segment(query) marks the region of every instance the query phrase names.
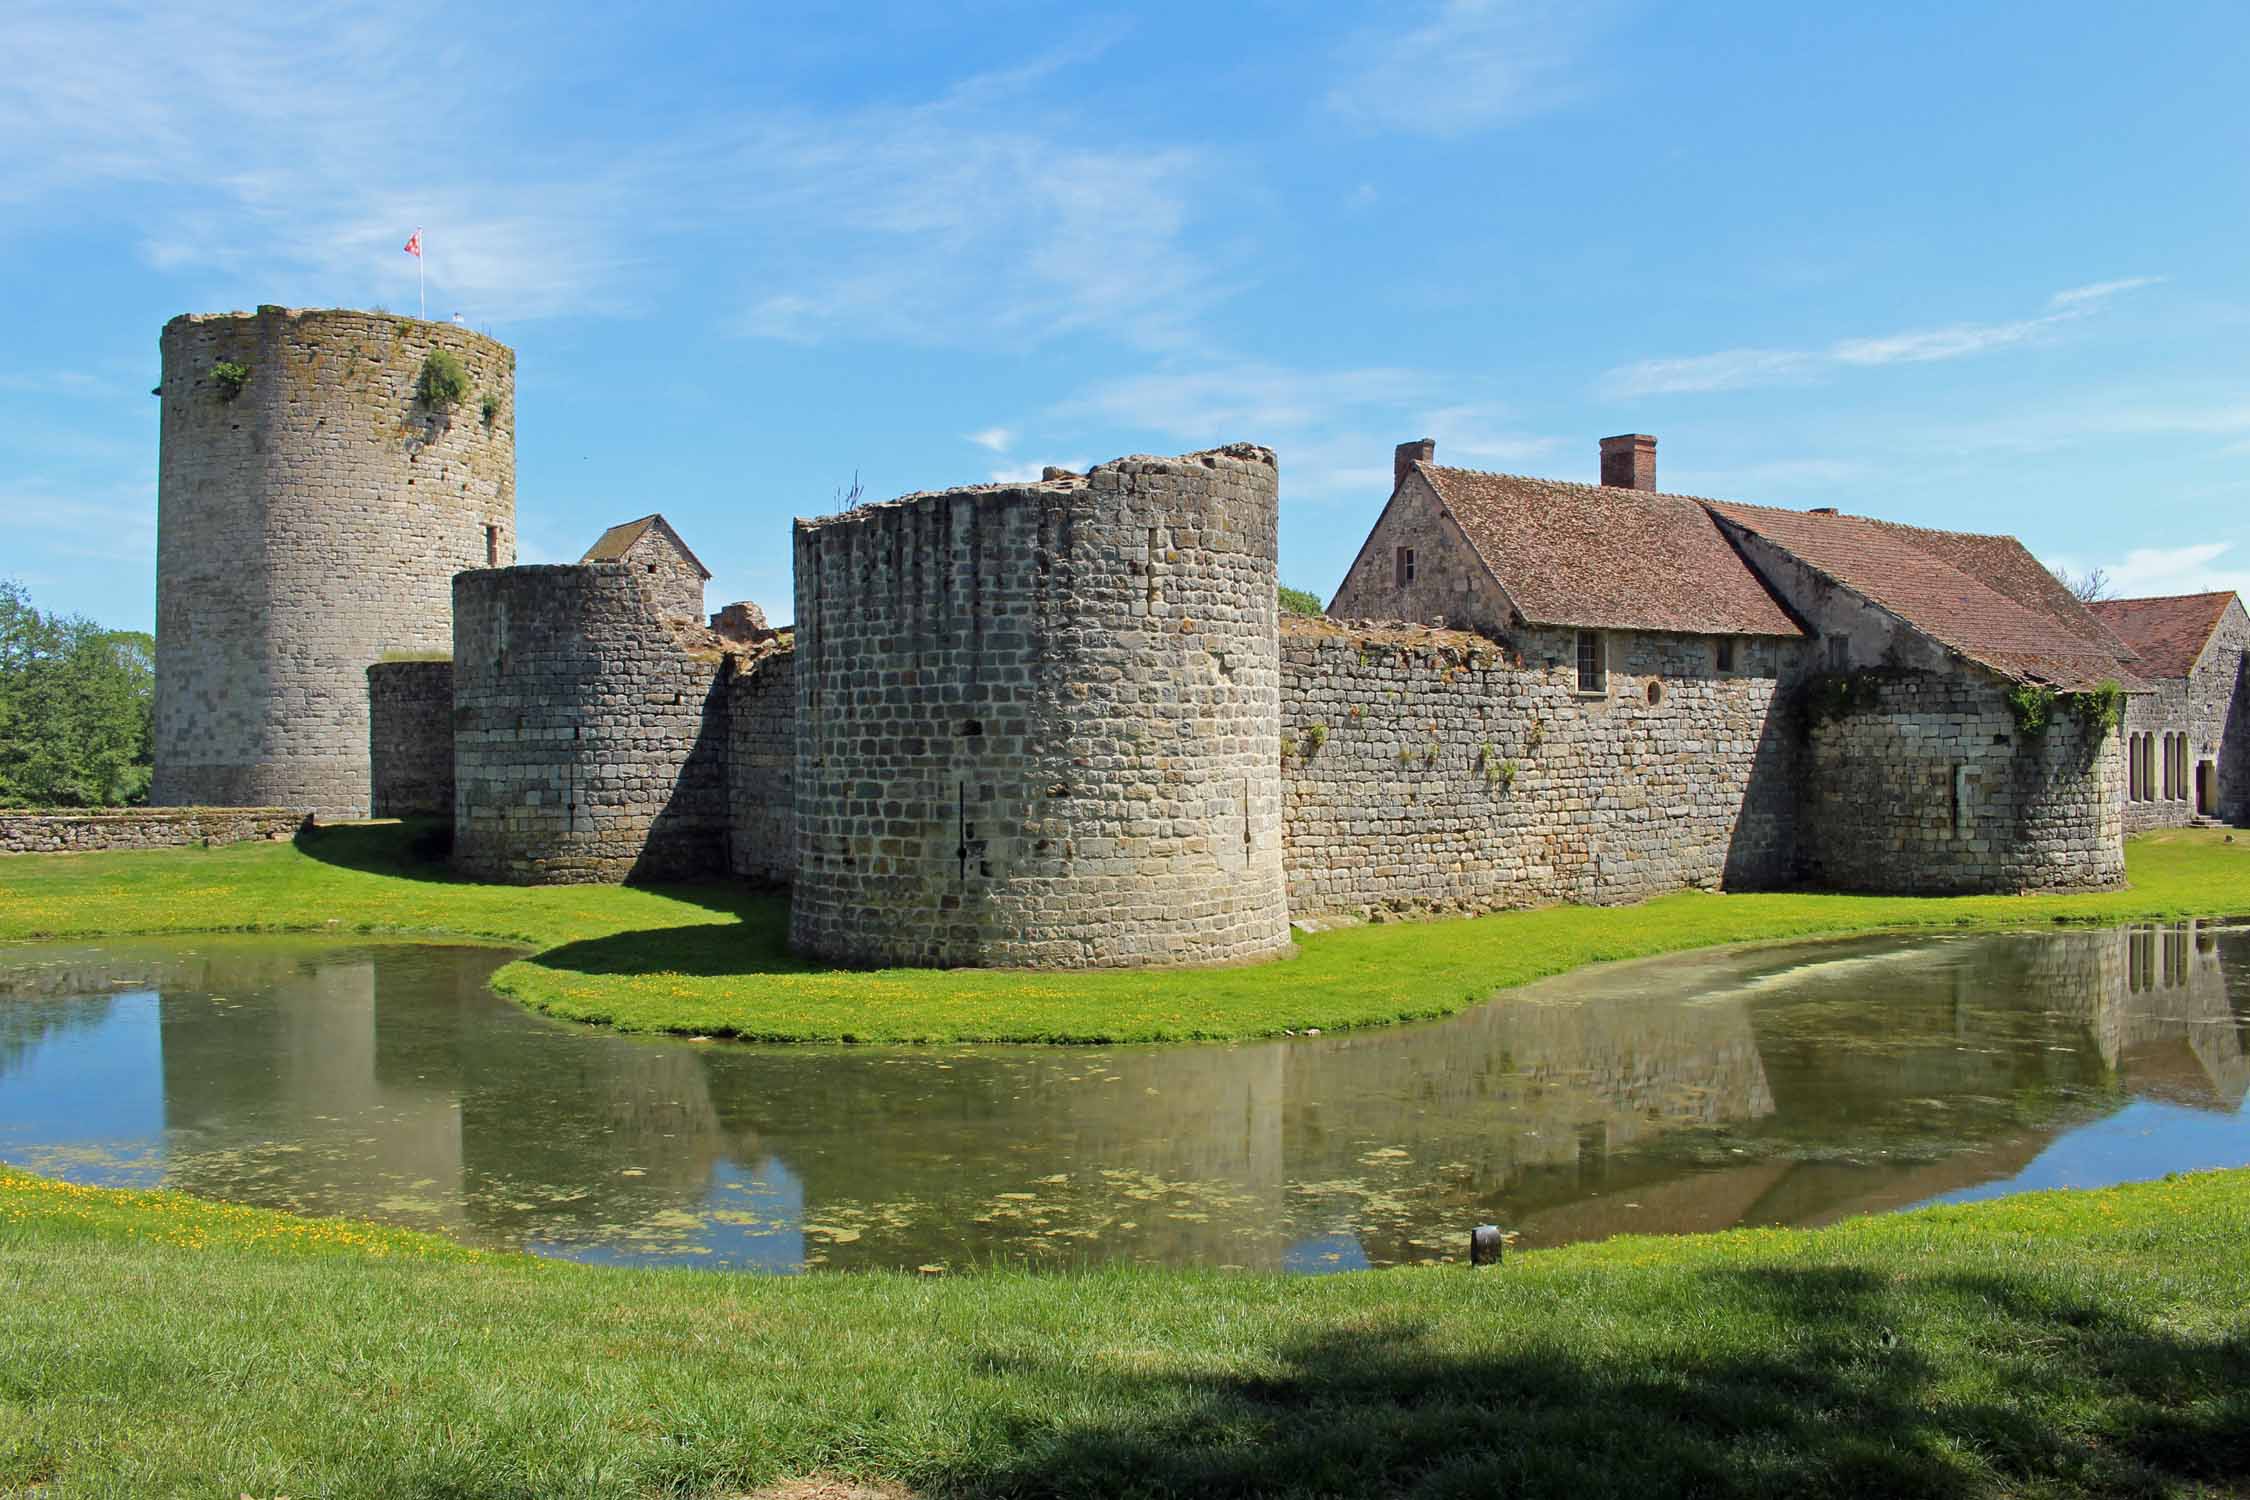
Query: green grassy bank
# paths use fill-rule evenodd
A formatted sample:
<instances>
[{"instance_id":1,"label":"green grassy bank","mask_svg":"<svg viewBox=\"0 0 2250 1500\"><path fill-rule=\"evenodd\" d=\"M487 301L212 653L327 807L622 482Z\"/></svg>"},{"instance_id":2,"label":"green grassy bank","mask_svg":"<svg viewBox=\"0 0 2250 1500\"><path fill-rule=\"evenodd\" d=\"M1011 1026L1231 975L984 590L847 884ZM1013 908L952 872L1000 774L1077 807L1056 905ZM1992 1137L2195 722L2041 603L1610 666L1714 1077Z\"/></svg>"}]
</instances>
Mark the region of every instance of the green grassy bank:
<instances>
[{"instance_id":1,"label":"green grassy bank","mask_svg":"<svg viewBox=\"0 0 2250 1500\"><path fill-rule=\"evenodd\" d=\"M336 1497L813 1495L816 1475L933 1496L1564 1495L2242 1495L2250 1466L2250 1172L2206 1174L2095 1192L2044 1194L1797 1231L1759 1230L1676 1240L1630 1239L1519 1256L1499 1269L1432 1268L1320 1278L1103 1270L1064 1275L750 1277L602 1269L467 1251L440 1240L367 1225L311 1221L158 1193L107 1193L0 1170L0 1493Z\"/></svg>"},{"instance_id":2,"label":"green grassy bank","mask_svg":"<svg viewBox=\"0 0 2250 1500\"><path fill-rule=\"evenodd\" d=\"M1916 898L1810 894L1679 894L1623 908L1558 907L1468 919L1375 925L1302 936L1290 961L1252 968L1147 972L853 971L802 962L785 952L786 901L731 884L653 889L489 886L452 879L441 865L415 859L406 829L347 825L286 845L0 859L0 939L255 929L411 933L504 941L539 950L499 971L495 986L526 1005L559 1017L621 1028L780 1041L1135 1041L1243 1038L1317 1027L1330 1030L1451 1014L1501 988L1591 963L1712 945L1892 929L1981 928L2250 914L2250 843L2185 829L2128 843L2129 890L2089 895Z\"/></svg>"}]
</instances>

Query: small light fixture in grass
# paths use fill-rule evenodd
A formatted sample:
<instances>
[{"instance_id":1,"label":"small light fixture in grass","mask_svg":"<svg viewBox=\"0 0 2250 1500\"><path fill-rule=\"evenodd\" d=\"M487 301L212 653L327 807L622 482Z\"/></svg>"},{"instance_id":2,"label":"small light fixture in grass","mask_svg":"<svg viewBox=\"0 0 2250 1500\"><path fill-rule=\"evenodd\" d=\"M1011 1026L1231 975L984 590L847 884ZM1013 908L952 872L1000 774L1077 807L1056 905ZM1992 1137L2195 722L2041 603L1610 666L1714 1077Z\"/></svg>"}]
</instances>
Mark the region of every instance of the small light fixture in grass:
<instances>
[{"instance_id":1,"label":"small light fixture in grass","mask_svg":"<svg viewBox=\"0 0 2250 1500\"><path fill-rule=\"evenodd\" d=\"M434 412L448 409L467 396L471 387L468 373L460 358L448 350L435 349L425 358L417 378L415 389L417 399L424 408Z\"/></svg>"},{"instance_id":2,"label":"small light fixture in grass","mask_svg":"<svg viewBox=\"0 0 2250 1500\"><path fill-rule=\"evenodd\" d=\"M229 360L223 360L212 366L211 377L222 401L231 402L240 395L252 373L250 365Z\"/></svg>"}]
</instances>

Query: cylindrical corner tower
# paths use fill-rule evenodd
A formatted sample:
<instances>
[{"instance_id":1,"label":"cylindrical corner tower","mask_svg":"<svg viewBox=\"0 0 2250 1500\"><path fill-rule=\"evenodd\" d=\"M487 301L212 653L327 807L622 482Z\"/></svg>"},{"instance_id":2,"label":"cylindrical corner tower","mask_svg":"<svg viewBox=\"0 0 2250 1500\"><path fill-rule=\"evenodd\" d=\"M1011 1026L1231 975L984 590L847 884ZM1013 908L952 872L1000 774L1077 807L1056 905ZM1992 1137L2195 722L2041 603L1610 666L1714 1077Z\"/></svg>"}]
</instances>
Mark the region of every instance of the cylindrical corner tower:
<instances>
[{"instance_id":1,"label":"cylindrical corner tower","mask_svg":"<svg viewBox=\"0 0 2250 1500\"><path fill-rule=\"evenodd\" d=\"M459 327L378 313L262 307L255 313L175 317L162 332L154 803L280 806L358 816L370 809L368 666L387 658L451 650L451 578L458 571L514 561L514 353L503 345ZM450 361L466 383L450 400L427 401L417 392L426 364L441 373Z\"/></svg>"},{"instance_id":2,"label":"cylindrical corner tower","mask_svg":"<svg viewBox=\"0 0 2250 1500\"><path fill-rule=\"evenodd\" d=\"M1127 459L1033 485L982 487L924 495L796 525L797 872L790 931L799 952L843 962L937 966L1105 967L1249 961L1285 951L1289 934L1281 854L1276 576L1277 480L1272 453L1245 445L1174 459Z\"/></svg>"}]
</instances>

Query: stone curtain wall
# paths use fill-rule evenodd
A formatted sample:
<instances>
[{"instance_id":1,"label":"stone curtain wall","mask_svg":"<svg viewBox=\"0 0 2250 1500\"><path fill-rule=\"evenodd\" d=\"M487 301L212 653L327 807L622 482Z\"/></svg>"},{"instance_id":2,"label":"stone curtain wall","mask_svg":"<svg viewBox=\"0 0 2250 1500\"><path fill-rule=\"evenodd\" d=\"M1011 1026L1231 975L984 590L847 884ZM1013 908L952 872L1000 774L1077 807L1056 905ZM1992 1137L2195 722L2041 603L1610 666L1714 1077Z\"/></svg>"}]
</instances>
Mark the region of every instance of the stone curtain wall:
<instances>
[{"instance_id":1,"label":"stone curtain wall","mask_svg":"<svg viewBox=\"0 0 2250 1500\"><path fill-rule=\"evenodd\" d=\"M221 845L254 840L290 839L304 819L304 812L289 808L169 808L102 812L0 812L0 855L150 849L203 844Z\"/></svg>"},{"instance_id":2,"label":"stone curtain wall","mask_svg":"<svg viewBox=\"0 0 2250 1500\"><path fill-rule=\"evenodd\" d=\"M2108 733L2096 742L2070 710L2059 707L2044 735L2026 737L2017 729L2002 680L1981 674L1887 671L1863 674L1859 680L1876 684L1876 702L1812 726L1801 825L1810 881L1825 888L1926 894L2108 888L2123 880L2123 733Z\"/></svg>"},{"instance_id":3,"label":"stone curtain wall","mask_svg":"<svg viewBox=\"0 0 2250 1500\"><path fill-rule=\"evenodd\" d=\"M2199 813L2196 797L2198 768L2208 762L2218 783L2212 815L2234 824L2250 820L2250 739L2244 735L2244 717L2250 710L2243 678L2245 652L2250 649L2250 620L2238 600L2228 606L2201 660L2185 679L2151 678L2155 693L2131 698L2125 729L2128 735L2148 734L2154 737L2150 799L2125 801L2127 832L2186 824ZM2166 799L2163 762L2165 734L2184 734L2188 743L2186 781Z\"/></svg>"},{"instance_id":4,"label":"stone curtain wall","mask_svg":"<svg viewBox=\"0 0 2250 1500\"><path fill-rule=\"evenodd\" d=\"M729 659L655 620L628 564L523 567L462 573L453 583L456 778L454 866L466 875L524 885L704 877L726 869L728 827L724 685Z\"/></svg>"},{"instance_id":5,"label":"stone curtain wall","mask_svg":"<svg viewBox=\"0 0 2250 1500\"><path fill-rule=\"evenodd\" d=\"M370 721L371 813L376 817L452 816L454 805L453 673L451 660L382 662L367 668Z\"/></svg>"},{"instance_id":6,"label":"stone curtain wall","mask_svg":"<svg viewBox=\"0 0 2250 1500\"><path fill-rule=\"evenodd\" d=\"M1798 740L1783 687L1798 648L1775 640L1739 639L1736 671L1719 674L1709 639L1609 632L1609 693L1595 698L1576 693L1575 637L1569 632L1521 632L1508 647L1462 633L1315 621L1283 627L1285 849L1292 914L1483 910L1557 902L1622 903L1681 888L1777 886L1790 878Z\"/></svg>"},{"instance_id":7,"label":"stone curtain wall","mask_svg":"<svg viewBox=\"0 0 2250 1500\"><path fill-rule=\"evenodd\" d=\"M796 875L796 840L793 784L795 768L796 699L794 651L784 650L754 660L728 685L728 793L730 812L729 868L733 874L763 883L788 884Z\"/></svg>"},{"instance_id":8,"label":"stone curtain wall","mask_svg":"<svg viewBox=\"0 0 2250 1500\"><path fill-rule=\"evenodd\" d=\"M257 313L175 317L162 331L154 803L288 806L359 816L371 807L367 669L387 652L444 652L451 646L450 581L456 571L487 566L488 534L501 562L514 560L513 351L457 326L371 313L260 308ZM449 415L424 412L413 393L425 356L440 347L460 356L474 389ZM211 371L222 360L250 367L239 396L225 401ZM488 395L497 403L489 424L480 409Z\"/></svg>"},{"instance_id":9,"label":"stone curtain wall","mask_svg":"<svg viewBox=\"0 0 2250 1500\"><path fill-rule=\"evenodd\" d=\"M1275 583L1277 477L1271 453L1245 445L1173 459L1131 458L1035 485L975 488L918 496L796 526L797 872L791 941L809 955L865 963L1076 967L1218 962L1273 957L1289 945L1275 751L1280 731Z\"/></svg>"}]
</instances>

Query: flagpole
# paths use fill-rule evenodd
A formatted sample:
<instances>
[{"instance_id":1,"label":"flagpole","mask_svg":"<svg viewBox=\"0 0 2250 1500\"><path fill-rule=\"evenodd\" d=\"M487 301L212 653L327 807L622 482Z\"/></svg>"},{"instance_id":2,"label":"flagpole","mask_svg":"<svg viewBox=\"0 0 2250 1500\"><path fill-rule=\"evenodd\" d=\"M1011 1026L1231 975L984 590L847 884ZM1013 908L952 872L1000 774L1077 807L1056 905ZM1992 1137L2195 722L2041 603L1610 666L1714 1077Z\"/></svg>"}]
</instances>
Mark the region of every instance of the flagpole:
<instances>
[{"instance_id":1,"label":"flagpole","mask_svg":"<svg viewBox=\"0 0 2250 1500\"><path fill-rule=\"evenodd\" d=\"M417 254L419 315L422 320L426 321L426 263L424 255L418 249ZM421 231L419 226L415 232L418 245Z\"/></svg>"}]
</instances>

